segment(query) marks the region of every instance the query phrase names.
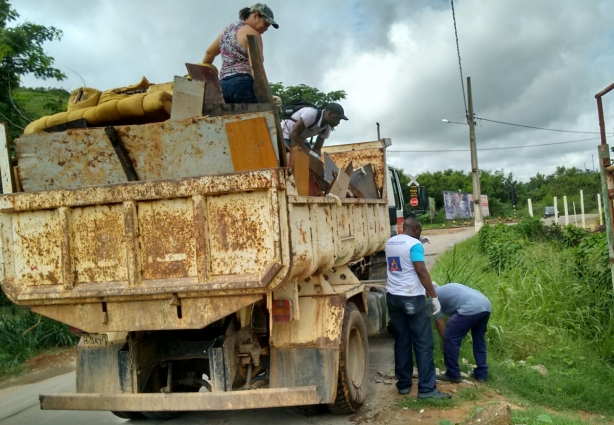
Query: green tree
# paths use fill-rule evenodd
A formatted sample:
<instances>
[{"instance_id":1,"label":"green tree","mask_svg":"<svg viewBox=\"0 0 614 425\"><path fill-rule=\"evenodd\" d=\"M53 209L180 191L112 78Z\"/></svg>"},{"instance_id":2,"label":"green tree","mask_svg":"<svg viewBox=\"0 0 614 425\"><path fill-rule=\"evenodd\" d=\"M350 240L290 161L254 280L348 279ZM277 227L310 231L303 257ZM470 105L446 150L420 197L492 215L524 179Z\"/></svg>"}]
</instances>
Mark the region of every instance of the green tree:
<instances>
[{"instance_id":1,"label":"green tree","mask_svg":"<svg viewBox=\"0 0 614 425\"><path fill-rule=\"evenodd\" d=\"M281 98L283 105L295 100L301 99L312 103L322 108L328 103L338 101L346 98L348 94L343 90L333 91L325 93L316 88L301 84L297 86L291 86L285 87L281 82L277 83L270 83L269 84L272 94Z\"/></svg>"},{"instance_id":2,"label":"green tree","mask_svg":"<svg viewBox=\"0 0 614 425\"><path fill-rule=\"evenodd\" d=\"M9 133L12 138L17 137L31 119L26 113L21 110L13 98L13 91L20 87L22 75L33 74L36 78L61 80L66 77L61 71L53 67L54 59L43 51L43 44L48 41L59 40L62 35L61 31L52 26L48 27L28 22L9 27L10 23L16 20L20 16L7 0L0 0L0 119L8 121L9 125Z\"/></svg>"}]
</instances>

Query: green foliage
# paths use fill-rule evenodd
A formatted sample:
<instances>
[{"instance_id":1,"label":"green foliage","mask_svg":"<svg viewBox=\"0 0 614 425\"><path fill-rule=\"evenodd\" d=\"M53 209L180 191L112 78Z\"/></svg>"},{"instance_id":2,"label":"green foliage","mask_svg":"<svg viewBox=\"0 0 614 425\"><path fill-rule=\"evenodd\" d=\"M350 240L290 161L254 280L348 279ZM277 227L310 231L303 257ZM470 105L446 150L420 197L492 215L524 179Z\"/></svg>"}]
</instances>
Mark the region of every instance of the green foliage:
<instances>
[{"instance_id":1,"label":"green foliage","mask_svg":"<svg viewBox=\"0 0 614 425\"><path fill-rule=\"evenodd\" d=\"M50 88L17 88L13 94L14 100L20 109L26 112L26 114L34 120L47 115L51 115L59 112L66 111L68 101L70 93L64 89Z\"/></svg>"},{"instance_id":2,"label":"green foliage","mask_svg":"<svg viewBox=\"0 0 614 425\"><path fill-rule=\"evenodd\" d=\"M554 414L551 412L547 412L542 408L536 406L524 409L514 409L512 412L512 424L535 425L545 425L550 423L560 425L582 425L587 423L583 418L571 416L566 416L558 414ZM596 423L594 424L605 423L609 423L601 419L594 420L589 423Z\"/></svg>"},{"instance_id":3,"label":"green foliage","mask_svg":"<svg viewBox=\"0 0 614 425\"><path fill-rule=\"evenodd\" d=\"M317 88L308 86L304 84L300 84L297 86L291 86L285 87L281 82L277 83L271 83L270 81L269 86L273 95L278 96L282 99L282 104L284 105L292 101L300 99L310 102L322 108L327 104L331 102L336 102L346 98L348 94L343 90L333 91L326 93L322 92Z\"/></svg>"},{"instance_id":4,"label":"green foliage","mask_svg":"<svg viewBox=\"0 0 614 425\"><path fill-rule=\"evenodd\" d=\"M0 376L18 368L29 358L46 349L75 345L78 338L70 333L68 326L29 312L20 316L5 316L0 318Z\"/></svg>"},{"instance_id":5,"label":"green foliage","mask_svg":"<svg viewBox=\"0 0 614 425\"><path fill-rule=\"evenodd\" d=\"M558 409L577 409L614 415L614 406L611 402L611 383L614 378L614 298L609 267L607 244L603 233L592 234L567 227L558 229L559 240L541 229L535 222L525 222L517 226L485 226L476 237L461 244L441 257L431 273L435 281L444 276L457 260L458 252L468 253L462 259L464 268L476 271L471 278L473 284L490 299L493 309L487 333L491 371L488 384L501 390L510 390L522 397L540 405ZM492 257L497 245L515 244L522 239L522 250L513 252L509 258ZM461 349L461 357L472 358L470 341L465 341ZM544 411L526 416L526 421L513 423L537 423ZM542 375L532 367L540 365L546 368L548 374ZM551 414L554 423L578 423L574 420L566 422ZM460 365L467 370L469 365Z\"/></svg>"},{"instance_id":6,"label":"green foliage","mask_svg":"<svg viewBox=\"0 0 614 425\"><path fill-rule=\"evenodd\" d=\"M574 214L573 207L575 202L576 213L580 214L580 189L584 193L585 212L597 211L597 195L601 190L600 178L599 173L587 170L583 171L575 168L558 167L555 173L546 176L539 173L530 179L528 183L518 182L511 172L506 175L503 170L480 172L481 193L488 196L489 208L491 217L514 217L514 208L510 200L510 191L513 185L517 195L516 216L529 217L527 199L531 198L535 217L542 217L545 206L554 205L553 197L558 195L559 209L562 215L563 207L561 202L564 195L568 197L569 214ZM473 193L471 173L449 169L444 171L422 173L419 177L419 183L427 188L429 196L435 199L437 211L444 209L443 191L460 191L464 193ZM409 199L409 189L407 185L410 178L399 169L399 177L402 185L404 198Z\"/></svg>"},{"instance_id":7,"label":"green foliage","mask_svg":"<svg viewBox=\"0 0 614 425\"><path fill-rule=\"evenodd\" d=\"M0 0L0 118L9 122L9 133L12 138L17 137L32 118L19 108L12 98L12 94L20 85L20 80L23 75L30 73L38 78L45 79L49 78L61 80L66 77L61 71L53 67L54 59L43 51L43 43L51 41L60 40L62 32L54 27L47 27L26 21L20 25L8 26L20 16L7 0Z\"/></svg>"},{"instance_id":8,"label":"green foliage","mask_svg":"<svg viewBox=\"0 0 614 425\"><path fill-rule=\"evenodd\" d=\"M515 226L508 226L504 224L498 224L493 226L487 225L483 226L478 235L479 247L482 252L486 253L490 261L491 266L500 273L505 271L513 265L517 260L517 254L521 253L528 242L528 238L523 233L524 229L519 231Z\"/></svg>"}]
</instances>

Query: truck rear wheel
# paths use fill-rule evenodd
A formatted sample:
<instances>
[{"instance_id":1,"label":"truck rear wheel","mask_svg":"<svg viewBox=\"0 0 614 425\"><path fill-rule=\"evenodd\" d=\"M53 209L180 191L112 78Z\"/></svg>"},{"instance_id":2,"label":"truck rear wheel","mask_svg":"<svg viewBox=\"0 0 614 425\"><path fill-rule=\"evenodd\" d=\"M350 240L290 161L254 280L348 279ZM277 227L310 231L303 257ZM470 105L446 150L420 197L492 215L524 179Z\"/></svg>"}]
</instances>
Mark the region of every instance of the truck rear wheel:
<instances>
[{"instance_id":1,"label":"truck rear wheel","mask_svg":"<svg viewBox=\"0 0 614 425\"><path fill-rule=\"evenodd\" d=\"M141 412L133 411L112 411L111 413L118 417L122 419L137 420L141 419L145 419L145 417Z\"/></svg>"},{"instance_id":2,"label":"truck rear wheel","mask_svg":"<svg viewBox=\"0 0 614 425\"><path fill-rule=\"evenodd\" d=\"M344 316L341 339L339 369L336 401L328 406L331 412L337 414L348 414L356 412L363 405L367 391L369 364L367 331L361 314L356 305L351 302L347 304Z\"/></svg>"}]
</instances>

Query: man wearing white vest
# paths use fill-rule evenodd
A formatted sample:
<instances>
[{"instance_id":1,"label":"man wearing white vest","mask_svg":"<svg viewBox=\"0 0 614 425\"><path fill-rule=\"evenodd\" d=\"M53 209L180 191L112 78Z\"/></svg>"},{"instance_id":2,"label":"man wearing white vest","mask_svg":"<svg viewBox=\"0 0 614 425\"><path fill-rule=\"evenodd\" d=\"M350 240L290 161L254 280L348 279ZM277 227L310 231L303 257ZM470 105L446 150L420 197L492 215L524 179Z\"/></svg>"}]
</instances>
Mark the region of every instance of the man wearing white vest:
<instances>
[{"instance_id":1,"label":"man wearing white vest","mask_svg":"<svg viewBox=\"0 0 614 425\"><path fill-rule=\"evenodd\" d=\"M387 304L390 321L389 328L395 340L395 375L398 381L396 385L400 394L409 394L412 384L413 362L412 349L415 356L418 370L418 399L435 398L444 399L452 396L439 391L436 386L436 373L433 353L434 345L431 324L431 303L435 314L439 313L441 308L424 260L424 249L420 240L422 225L414 218L407 218L403 224L403 232L391 238L387 243L385 250L387 261ZM430 297L430 303L426 297L427 293Z\"/></svg>"}]
</instances>

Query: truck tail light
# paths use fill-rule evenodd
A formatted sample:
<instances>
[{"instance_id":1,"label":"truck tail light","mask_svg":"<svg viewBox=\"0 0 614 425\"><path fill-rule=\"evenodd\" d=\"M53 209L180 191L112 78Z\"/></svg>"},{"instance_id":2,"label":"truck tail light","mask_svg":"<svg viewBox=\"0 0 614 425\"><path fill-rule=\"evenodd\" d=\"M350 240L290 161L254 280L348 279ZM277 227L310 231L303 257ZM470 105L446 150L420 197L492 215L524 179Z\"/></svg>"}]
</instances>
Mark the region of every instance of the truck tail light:
<instances>
[{"instance_id":1,"label":"truck tail light","mask_svg":"<svg viewBox=\"0 0 614 425\"><path fill-rule=\"evenodd\" d=\"M79 335L86 334L87 332L72 326L69 326L69 331L70 329L71 334L79 336Z\"/></svg>"},{"instance_id":2,"label":"truck tail light","mask_svg":"<svg viewBox=\"0 0 614 425\"><path fill-rule=\"evenodd\" d=\"M282 323L288 323L291 321L292 313L292 301L288 299L282 299L273 301L273 322Z\"/></svg>"}]
</instances>

